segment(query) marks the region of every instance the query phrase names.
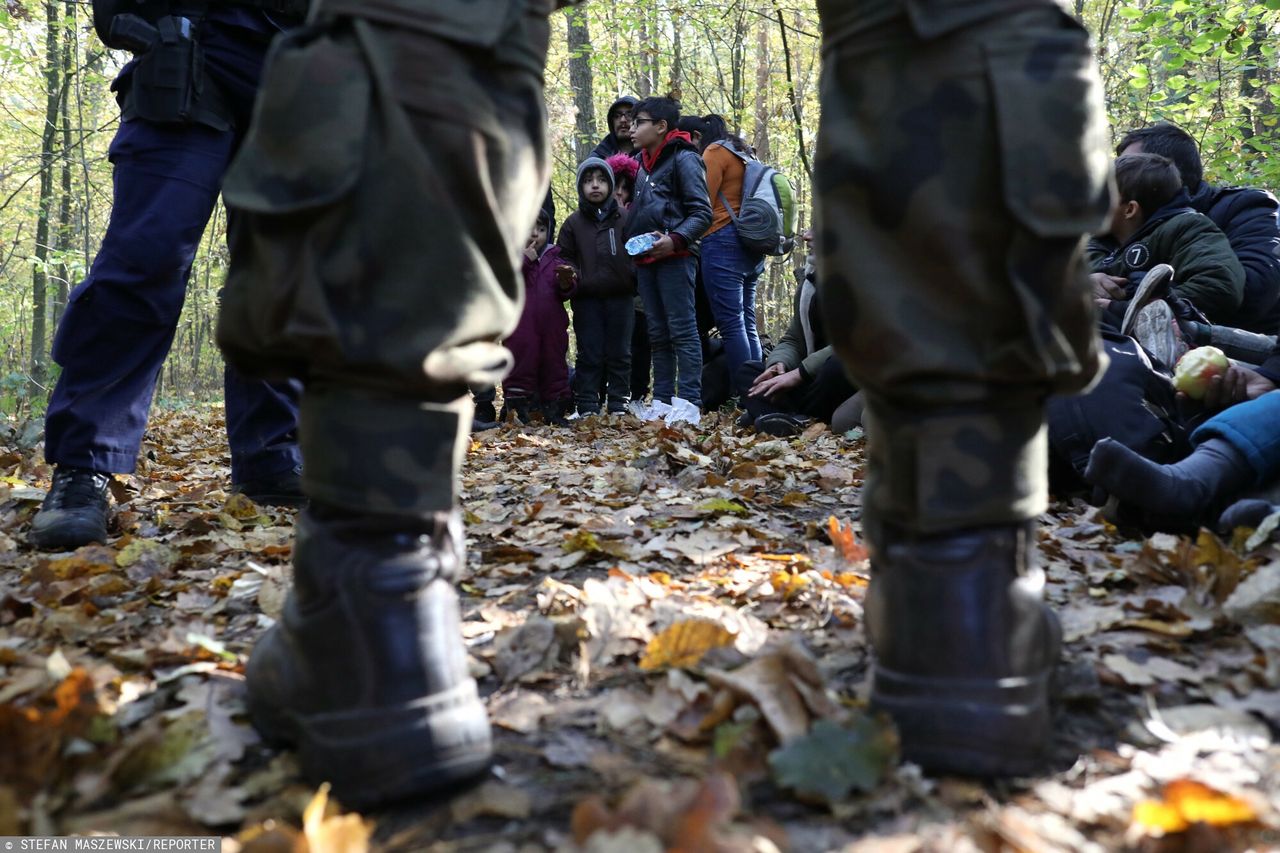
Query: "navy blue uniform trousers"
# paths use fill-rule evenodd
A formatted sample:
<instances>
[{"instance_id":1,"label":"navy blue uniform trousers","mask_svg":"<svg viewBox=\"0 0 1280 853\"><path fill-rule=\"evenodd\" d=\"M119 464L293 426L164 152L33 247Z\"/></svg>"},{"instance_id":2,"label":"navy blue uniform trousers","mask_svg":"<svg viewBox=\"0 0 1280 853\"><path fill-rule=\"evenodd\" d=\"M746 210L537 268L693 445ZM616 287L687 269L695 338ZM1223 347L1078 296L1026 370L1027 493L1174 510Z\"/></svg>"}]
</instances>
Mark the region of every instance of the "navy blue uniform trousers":
<instances>
[{"instance_id":1,"label":"navy blue uniform trousers","mask_svg":"<svg viewBox=\"0 0 1280 853\"><path fill-rule=\"evenodd\" d=\"M108 228L86 279L72 291L53 344L53 359L63 367L46 415L46 458L53 463L116 473L133 472L158 376L174 338L195 253L218 196L222 178L247 129L269 39L276 30L261 14L242 9L214 12L201 29L207 67L234 109L234 130L220 131L201 125L161 124L135 119L122 122L111 145L114 200ZM296 436L298 384L248 380L228 368L224 374L227 429L232 461L232 481L237 483L284 473L301 463ZM114 88L128 87L131 68L126 67Z\"/></svg>"}]
</instances>

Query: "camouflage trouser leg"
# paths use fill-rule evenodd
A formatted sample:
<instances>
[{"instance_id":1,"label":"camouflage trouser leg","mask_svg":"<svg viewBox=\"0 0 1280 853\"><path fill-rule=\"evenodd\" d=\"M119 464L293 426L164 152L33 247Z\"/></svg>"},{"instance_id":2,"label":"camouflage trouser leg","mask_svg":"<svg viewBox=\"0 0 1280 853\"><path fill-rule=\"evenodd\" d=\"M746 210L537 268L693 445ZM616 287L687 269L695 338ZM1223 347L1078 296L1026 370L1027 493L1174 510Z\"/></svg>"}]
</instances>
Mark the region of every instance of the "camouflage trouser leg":
<instances>
[{"instance_id":1,"label":"camouflage trouser leg","mask_svg":"<svg viewBox=\"0 0 1280 853\"><path fill-rule=\"evenodd\" d=\"M224 187L227 202L245 214L233 238L233 259L218 337L230 361L256 373L295 372L305 378L300 429L307 493L320 504L361 512L416 516L451 508L472 413L467 384L493 385L509 367L511 355L496 342L516 325L522 297L516 259L546 188L547 166L541 71L547 45L547 3L513 0L500 6L511 22L495 44L464 44L425 33L341 17L287 38L275 50L250 136Z\"/></svg>"},{"instance_id":2,"label":"camouflage trouser leg","mask_svg":"<svg viewBox=\"0 0 1280 853\"><path fill-rule=\"evenodd\" d=\"M1101 358L1082 259L1083 235L1102 224L1109 204L1106 134L1097 79L1086 34L1055 7L998 16L928 40L919 36L905 13L884 12L891 0L863 0L878 22L825 47L822 125L816 165L820 262L819 279L832 340L852 379L867 393L870 448L866 507L869 535L886 525L923 533L1026 520L1043 511L1047 501L1047 453L1042 404L1050 393L1082 390L1098 375Z\"/></svg>"}]
</instances>

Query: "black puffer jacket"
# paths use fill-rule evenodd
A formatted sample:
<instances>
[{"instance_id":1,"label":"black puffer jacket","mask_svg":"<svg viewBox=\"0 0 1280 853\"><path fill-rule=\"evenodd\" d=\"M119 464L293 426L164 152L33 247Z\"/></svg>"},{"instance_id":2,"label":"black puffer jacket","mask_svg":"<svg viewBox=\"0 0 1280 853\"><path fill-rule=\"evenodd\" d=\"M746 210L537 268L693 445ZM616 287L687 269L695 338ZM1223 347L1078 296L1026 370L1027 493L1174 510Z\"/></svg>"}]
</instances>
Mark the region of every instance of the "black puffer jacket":
<instances>
[{"instance_id":1,"label":"black puffer jacket","mask_svg":"<svg viewBox=\"0 0 1280 853\"><path fill-rule=\"evenodd\" d=\"M697 254L699 241L712 223L712 210L708 193L705 162L686 133L672 132L649 170L642 157L632 205L628 210L626 233L627 239L640 234L657 232L680 236L688 252Z\"/></svg>"},{"instance_id":2,"label":"black puffer jacket","mask_svg":"<svg viewBox=\"0 0 1280 853\"><path fill-rule=\"evenodd\" d=\"M1226 235L1245 272L1245 289L1242 303L1236 315L1236 325L1246 330L1269 334L1280 333L1280 234L1279 206L1275 196L1263 190L1240 187L1216 187L1203 182L1190 199L1191 206L1211 219Z\"/></svg>"}]
</instances>

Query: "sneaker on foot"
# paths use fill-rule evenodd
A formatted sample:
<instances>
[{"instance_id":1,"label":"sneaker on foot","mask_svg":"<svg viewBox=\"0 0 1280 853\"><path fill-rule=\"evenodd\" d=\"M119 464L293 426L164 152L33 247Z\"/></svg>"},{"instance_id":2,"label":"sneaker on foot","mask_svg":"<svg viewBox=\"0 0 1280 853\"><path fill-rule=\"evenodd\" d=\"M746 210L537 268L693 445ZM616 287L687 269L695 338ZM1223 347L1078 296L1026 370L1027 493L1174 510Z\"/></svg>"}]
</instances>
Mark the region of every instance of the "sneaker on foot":
<instances>
[{"instance_id":1,"label":"sneaker on foot","mask_svg":"<svg viewBox=\"0 0 1280 853\"><path fill-rule=\"evenodd\" d=\"M1153 301L1163 298L1167 293L1175 272L1169 264L1158 264L1144 275L1126 309L1121 325L1121 334L1132 336L1139 312Z\"/></svg>"},{"instance_id":2,"label":"sneaker on foot","mask_svg":"<svg viewBox=\"0 0 1280 853\"><path fill-rule=\"evenodd\" d=\"M778 437L793 437L799 435L815 421L811 418L789 413L776 412L763 415L757 418L754 425L758 432Z\"/></svg>"},{"instance_id":3,"label":"sneaker on foot","mask_svg":"<svg viewBox=\"0 0 1280 853\"><path fill-rule=\"evenodd\" d=\"M1171 370L1189 349L1182 335L1181 329L1172 309L1166 301L1158 300L1147 305L1138 313L1131 334L1149 355Z\"/></svg>"},{"instance_id":4,"label":"sneaker on foot","mask_svg":"<svg viewBox=\"0 0 1280 853\"><path fill-rule=\"evenodd\" d=\"M40 510L34 518L28 536L29 543L41 550L71 550L93 542L105 542L107 538L107 521L110 501L108 490L112 475L83 468L57 466L54 471L51 488Z\"/></svg>"}]
</instances>

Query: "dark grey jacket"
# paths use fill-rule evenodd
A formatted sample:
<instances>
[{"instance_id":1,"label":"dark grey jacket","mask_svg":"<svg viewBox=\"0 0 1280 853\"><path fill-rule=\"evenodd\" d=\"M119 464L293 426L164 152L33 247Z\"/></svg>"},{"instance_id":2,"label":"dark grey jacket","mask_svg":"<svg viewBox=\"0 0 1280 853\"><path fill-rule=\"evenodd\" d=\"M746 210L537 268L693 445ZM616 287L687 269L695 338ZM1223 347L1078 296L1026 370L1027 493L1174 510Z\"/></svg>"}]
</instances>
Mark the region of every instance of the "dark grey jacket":
<instances>
[{"instance_id":1,"label":"dark grey jacket","mask_svg":"<svg viewBox=\"0 0 1280 853\"><path fill-rule=\"evenodd\" d=\"M652 232L668 233L682 238L688 251L697 255L699 241L712 223L712 210L707 187L705 162L684 133L672 136L661 151L651 171L646 170L643 157L633 200L627 216L626 237Z\"/></svg>"}]
</instances>

